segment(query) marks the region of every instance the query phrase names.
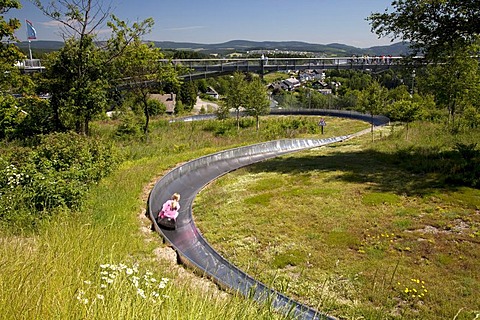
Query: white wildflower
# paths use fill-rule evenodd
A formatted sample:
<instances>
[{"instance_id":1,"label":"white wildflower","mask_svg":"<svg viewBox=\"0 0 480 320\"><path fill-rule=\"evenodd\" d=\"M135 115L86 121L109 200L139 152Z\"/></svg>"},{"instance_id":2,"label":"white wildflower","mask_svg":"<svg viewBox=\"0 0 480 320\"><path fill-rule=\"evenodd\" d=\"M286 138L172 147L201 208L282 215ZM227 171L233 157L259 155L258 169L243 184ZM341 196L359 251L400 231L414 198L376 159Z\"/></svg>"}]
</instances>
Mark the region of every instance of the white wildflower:
<instances>
[{"instance_id":1,"label":"white wildflower","mask_svg":"<svg viewBox=\"0 0 480 320\"><path fill-rule=\"evenodd\" d=\"M146 296L144 290L140 288L137 289L137 294L141 296L142 298L146 298Z\"/></svg>"}]
</instances>

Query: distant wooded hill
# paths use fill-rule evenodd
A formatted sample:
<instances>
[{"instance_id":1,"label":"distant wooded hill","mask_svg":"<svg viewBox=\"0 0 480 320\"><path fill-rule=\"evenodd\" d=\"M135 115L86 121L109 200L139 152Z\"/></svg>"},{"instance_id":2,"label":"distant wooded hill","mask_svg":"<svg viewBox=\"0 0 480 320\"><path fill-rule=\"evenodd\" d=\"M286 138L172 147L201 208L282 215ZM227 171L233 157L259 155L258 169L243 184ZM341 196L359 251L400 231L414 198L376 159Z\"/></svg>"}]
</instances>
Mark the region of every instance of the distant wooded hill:
<instances>
[{"instance_id":1,"label":"distant wooded hill","mask_svg":"<svg viewBox=\"0 0 480 320\"><path fill-rule=\"evenodd\" d=\"M368 48L359 48L352 46L337 43L327 44L315 44L297 41L265 41L261 42L242 40L234 40L223 43L213 44L206 44L182 42L160 41L152 41L156 46L165 50L180 50L200 52L206 54L226 54L236 52L240 53L255 50L267 50L294 51L302 51L320 53L330 56L341 56L362 55L366 54L371 55L382 55L403 56L409 54L409 48L408 44L399 42L391 45L381 46L376 46ZM63 42L59 41L45 41L40 40L36 41L32 41L30 45L33 51L41 53L58 50L63 46ZM18 43L18 47L24 51L28 51L28 42L24 42Z\"/></svg>"}]
</instances>

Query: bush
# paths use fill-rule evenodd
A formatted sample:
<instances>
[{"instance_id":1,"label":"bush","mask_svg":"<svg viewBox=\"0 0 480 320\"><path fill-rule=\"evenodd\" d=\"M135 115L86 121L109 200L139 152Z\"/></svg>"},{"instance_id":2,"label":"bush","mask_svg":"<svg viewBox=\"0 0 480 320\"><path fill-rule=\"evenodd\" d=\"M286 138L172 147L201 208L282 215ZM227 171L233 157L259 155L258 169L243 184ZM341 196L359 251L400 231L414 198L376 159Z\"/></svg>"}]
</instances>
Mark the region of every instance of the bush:
<instances>
[{"instance_id":1,"label":"bush","mask_svg":"<svg viewBox=\"0 0 480 320\"><path fill-rule=\"evenodd\" d=\"M454 150L457 159L451 162L449 175L447 180L452 183L470 186L476 188L480 188L480 150L477 149L477 143L470 143L466 144L462 143L456 143Z\"/></svg>"},{"instance_id":2,"label":"bush","mask_svg":"<svg viewBox=\"0 0 480 320\"><path fill-rule=\"evenodd\" d=\"M124 112L120 118L121 122L116 131L116 136L121 137L140 137L142 134L142 122L131 112Z\"/></svg>"},{"instance_id":3,"label":"bush","mask_svg":"<svg viewBox=\"0 0 480 320\"><path fill-rule=\"evenodd\" d=\"M149 99L147 103L150 115L155 116L163 114L167 113L166 112L166 106L161 102L157 100L153 99Z\"/></svg>"},{"instance_id":4,"label":"bush","mask_svg":"<svg viewBox=\"0 0 480 320\"><path fill-rule=\"evenodd\" d=\"M0 221L5 224L26 228L33 228L39 218L46 218L57 208L64 208L75 209L82 205L84 195L90 186L109 174L116 166L121 158L112 146L104 142L72 133L59 133L39 137L38 144L31 148L14 148L0 157Z\"/></svg>"},{"instance_id":5,"label":"bush","mask_svg":"<svg viewBox=\"0 0 480 320\"><path fill-rule=\"evenodd\" d=\"M22 120L25 115L21 111L21 109L17 107L18 102L13 96L7 95L0 95L0 139L10 138L14 135L15 129Z\"/></svg>"},{"instance_id":6,"label":"bush","mask_svg":"<svg viewBox=\"0 0 480 320\"><path fill-rule=\"evenodd\" d=\"M55 124L53 110L50 106L49 100L44 99L40 99L36 97L26 97L21 100L21 108L25 111L26 115L21 123L17 127L15 133L15 137L21 138L30 137L40 134L47 134L55 131Z\"/></svg>"}]
</instances>

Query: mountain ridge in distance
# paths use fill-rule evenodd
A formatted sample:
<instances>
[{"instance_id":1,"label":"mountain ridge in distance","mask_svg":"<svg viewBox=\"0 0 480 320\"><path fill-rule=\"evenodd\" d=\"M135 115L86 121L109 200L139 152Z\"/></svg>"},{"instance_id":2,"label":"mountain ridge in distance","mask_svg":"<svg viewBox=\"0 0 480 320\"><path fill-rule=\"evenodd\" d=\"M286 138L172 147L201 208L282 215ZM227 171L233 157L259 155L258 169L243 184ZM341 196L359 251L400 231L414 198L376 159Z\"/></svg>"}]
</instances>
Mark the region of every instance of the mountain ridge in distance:
<instances>
[{"instance_id":1,"label":"mountain ridge in distance","mask_svg":"<svg viewBox=\"0 0 480 320\"><path fill-rule=\"evenodd\" d=\"M360 48L341 43L321 44L317 44L299 41L261 41L239 40L232 40L221 43L207 44L188 42L162 41L148 41L155 44L155 46L165 50L191 50L206 53L204 54L217 53L221 53L225 54L233 52L244 52L254 50L264 50L297 51L323 53L328 56L342 56L361 55L365 54L372 55L381 55L404 56L409 54L410 50L408 44L403 42L399 42L388 45L365 48ZM61 41L36 40L30 43L31 49L46 51L53 51L58 50L65 44ZM28 49L28 42L24 41L16 44L20 49Z\"/></svg>"}]
</instances>

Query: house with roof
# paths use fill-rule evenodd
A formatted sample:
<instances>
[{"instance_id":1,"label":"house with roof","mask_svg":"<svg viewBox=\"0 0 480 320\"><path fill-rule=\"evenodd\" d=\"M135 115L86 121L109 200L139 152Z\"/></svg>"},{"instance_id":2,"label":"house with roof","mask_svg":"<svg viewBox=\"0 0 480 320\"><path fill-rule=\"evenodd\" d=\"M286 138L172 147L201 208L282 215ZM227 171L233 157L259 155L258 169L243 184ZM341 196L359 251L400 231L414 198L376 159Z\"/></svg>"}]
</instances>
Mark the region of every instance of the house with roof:
<instances>
[{"instance_id":1,"label":"house with roof","mask_svg":"<svg viewBox=\"0 0 480 320\"><path fill-rule=\"evenodd\" d=\"M301 84L299 80L293 77L286 79L282 82L286 87L288 91L292 91L299 87L300 87Z\"/></svg>"},{"instance_id":2,"label":"house with roof","mask_svg":"<svg viewBox=\"0 0 480 320\"><path fill-rule=\"evenodd\" d=\"M156 100L160 102L165 105L167 114L174 114L175 110L176 100L176 94L172 93L168 93L170 94L150 94L149 97L151 99Z\"/></svg>"},{"instance_id":3,"label":"house with roof","mask_svg":"<svg viewBox=\"0 0 480 320\"><path fill-rule=\"evenodd\" d=\"M206 91L205 94L215 99L219 99L219 95L214 88L213 88L209 86Z\"/></svg>"}]
</instances>

